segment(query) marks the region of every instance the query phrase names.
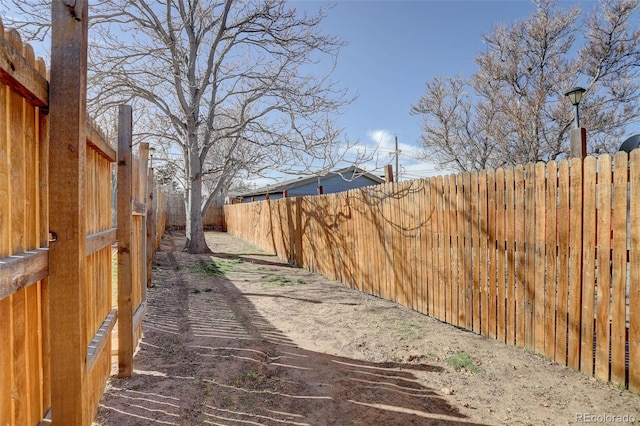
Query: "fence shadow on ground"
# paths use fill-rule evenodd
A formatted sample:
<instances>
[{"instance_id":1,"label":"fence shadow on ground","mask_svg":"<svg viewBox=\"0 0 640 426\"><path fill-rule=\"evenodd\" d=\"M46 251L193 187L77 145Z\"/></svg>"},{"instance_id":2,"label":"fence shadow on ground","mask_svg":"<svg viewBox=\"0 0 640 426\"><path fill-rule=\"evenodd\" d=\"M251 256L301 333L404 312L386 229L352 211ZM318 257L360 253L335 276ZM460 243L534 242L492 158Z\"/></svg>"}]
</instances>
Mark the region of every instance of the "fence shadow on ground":
<instances>
[{"instance_id":1,"label":"fence shadow on ground","mask_svg":"<svg viewBox=\"0 0 640 426\"><path fill-rule=\"evenodd\" d=\"M470 424L470 420L417 377L417 373L440 372L441 368L433 365L389 362L375 363L321 353L300 348L281 331L262 316L251 301L226 276L200 277L181 266L191 258L193 263L198 263L198 256L188 255L166 245L158 254L153 287L148 294L149 311L144 324L144 336L135 363L135 375L129 379L113 379L102 401L97 421L98 425L161 424L287 424L291 425L342 424L410 425L415 424ZM268 292L259 294L264 297L277 296Z\"/></svg>"}]
</instances>

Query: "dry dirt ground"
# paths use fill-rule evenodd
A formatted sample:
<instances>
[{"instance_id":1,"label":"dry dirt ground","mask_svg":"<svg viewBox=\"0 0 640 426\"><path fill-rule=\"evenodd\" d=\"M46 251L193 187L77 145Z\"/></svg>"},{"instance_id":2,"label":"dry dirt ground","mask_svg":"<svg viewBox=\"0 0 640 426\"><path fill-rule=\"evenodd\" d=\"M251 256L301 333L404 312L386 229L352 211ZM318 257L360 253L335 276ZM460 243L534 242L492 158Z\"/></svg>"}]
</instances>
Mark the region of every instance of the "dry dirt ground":
<instances>
[{"instance_id":1,"label":"dry dirt ground","mask_svg":"<svg viewBox=\"0 0 640 426\"><path fill-rule=\"evenodd\" d=\"M111 378L100 406L95 425L351 425L510 424L555 425L579 423L583 420L640 420L640 396L595 380L526 351L455 328L384 300L353 291L340 284L280 261L275 257L225 233L208 233L207 240L215 254L195 256L181 253L185 235L176 232L166 235L154 269L153 286L148 293L149 308L144 325L144 335L134 362L135 375L128 379Z\"/></svg>"}]
</instances>

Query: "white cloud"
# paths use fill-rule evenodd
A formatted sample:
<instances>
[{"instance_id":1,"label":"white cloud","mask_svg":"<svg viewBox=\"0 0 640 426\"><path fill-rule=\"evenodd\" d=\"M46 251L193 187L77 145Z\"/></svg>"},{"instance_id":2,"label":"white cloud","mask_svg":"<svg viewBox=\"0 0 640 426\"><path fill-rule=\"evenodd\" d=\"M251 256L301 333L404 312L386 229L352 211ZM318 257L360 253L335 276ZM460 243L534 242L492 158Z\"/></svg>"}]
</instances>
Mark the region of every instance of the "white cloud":
<instances>
[{"instance_id":1,"label":"white cloud","mask_svg":"<svg viewBox=\"0 0 640 426\"><path fill-rule=\"evenodd\" d=\"M394 135L392 132L385 130L367 130L367 135L374 144L380 148L389 149L394 149Z\"/></svg>"}]
</instances>

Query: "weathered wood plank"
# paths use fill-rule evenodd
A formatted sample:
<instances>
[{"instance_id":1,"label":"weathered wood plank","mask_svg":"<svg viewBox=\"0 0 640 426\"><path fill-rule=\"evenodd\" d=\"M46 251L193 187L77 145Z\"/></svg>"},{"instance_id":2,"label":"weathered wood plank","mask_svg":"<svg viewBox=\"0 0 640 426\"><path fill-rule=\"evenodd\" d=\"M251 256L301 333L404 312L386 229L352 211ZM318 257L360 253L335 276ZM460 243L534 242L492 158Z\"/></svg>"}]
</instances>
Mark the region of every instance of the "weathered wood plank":
<instances>
[{"instance_id":1,"label":"weathered wood plank","mask_svg":"<svg viewBox=\"0 0 640 426\"><path fill-rule=\"evenodd\" d=\"M471 173L466 173L463 175L464 189L464 230L465 234L464 261L464 281L465 301L464 299L465 311L465 319L464 324L465 328L471 330L473 326L473 273L472 250L472 219L471 194L474 190L472 187Z\"/></svg>"},{"instance_id":2,"label":"weathered wood plank","mask_svg":"<svg viewBox=\"0 0 640 426\"><path fill-rule=\"evenodd\" d=\"M625 294L627 265L627 244L626 240L627 230L627 175L628 171L627 152L621 151L614 156L614 172L613 176L614 188L613 219L612 217L613 232L612 277L612 299L611 350L611 381L618 384L625 384L626 302Z\"/></svg>"},{"instance_id":3,"label":"weathered wood plank","mask_svg":"<svg viewBox=\"0 0 640 426\"><path fill-rule=\"evenodd\" d=\"M583 230L582 261L582 313L580 370L589 375L593 375L594 361L593 363L594 332L595 276L595 268L596 258L595 253L596 235L596 181L597 173L595 157L586 157L583 162L583 204L582 208L583 214L582 224Z\"/></svg>"},{"instance_id":4,"label":"weathered wood plank","mask_svg":"<svg viewBox=\"0 0 640 426\"><path fill-rule=\"evenodd\" d=\"M505 226L506 248L506 297L505 301L506 321L506 330L505 341L510 344L515 344L516 338L515 293L516 272L515 269L516 264L515 249L515 180L514 169L509 168L505 172Z\"/></svg>"},{"instance_id":5,"label":"weathered wood plank","mask_svg":"<svg viewBox=\"0 0 640 426\"><path fill-rule=\"evenodd\" d=\"M479 203L479 174L476 172L471 174L471 185L470 189L471 193L470 211L471 237L471 261L472 275L472 315L473 320L472 329L475 333L480 333L480 316L481 312L480 291L480 257L479 253L480 249Z\"/></svg>"},{"instance_id":6,"label":"weathered wood plank","mask_svg":"<svg viewBox=\"0 0 640 426\"><path fill-rule=\"evenodd\" d=\"M570 194L569 171L569 165L568 161L560 161L558 168L559 169L558 182L557 236L558 248L557 269L558 273L557 286L557 302L555 352L555 361L562 365L567 365L567 349L568 315L569 279L569 253L570 217L569 200Z\"/></svg>"},{"instance_id":7,"label":"weathered wood plank","mask_svg":"<svg viewBox=\"0 0 640 426\"><path fill-rule=\"evenodd\" d=\"M157 201L154 196L155 186L154 171L151 167L148 172L149 174L148 178L147 201L148 210L147 214L146 233L146 259L147 263L146 286L151 288L152 282L152 266L155 258L156 220ZM295 246L292 241L289 241L288 248L289 255L287 261L293 260L291 253ZM285 207L289 207L290 199L286 199ZM287 235L292 236L293 232L287 231ZM347 252L351 255L352 251ZM290 229L289 225L286 229Z\"/></svg>"},{"instance_id":8,"label":"weathered wood plank","mask_svg":"<svg viewBox=\"0 0 640 426\"><path fill-rule=\"evenodd\" d=\"M629 287L629 390L636 392L640 392L640 206L637 200L640 200L640 150L635 149L630 155L630 193L629 200L635 200L635 202L631 202L629 219L630 223L630 257L629 262L630 268Z\"/></svg>"},{"instance_id":9,"label":"weathered wood plank","mask_svg":"<svg viewBox=\"0 0 640 426\"><path fill-rule=\"evenodd\" d=\"M610 268L611 254L611 245L612 169L611 156L602 154L598 159L597 196L597 295L596 322L596 352L595 375L598 379L608 381L609 377L610 333L610 306L611 272Z\"/></svg>"},{"instance_id":10,"label":"weathered wood plank","mask_svg":"<svg viewBox=\"0 0 640 426\"><path fill-rule=\"evenodd\" d=\"M131 377L133 370L133 354L134 350L133 333L133 308L132 294L133 290L132 269L132 252L133 248L132 235L133 228L132 209L132 183L133 179L132 166L133 159L132 152L132 108L127 105L121 105L119 109L118 154L118 184L117 203L118 209L117 213L118 271L118 349L119 377Z\"/></svg>"},{"instance_id":11,"label":"weathered wood plank","mask_svg":"<svg viewBox=\"0 0 640 426\"><path fill-rule=\"evenodd\" d=\"M505 205L505 173L503 168L496 169L496 238L497 242L496 267L496 295L497 299L496 306L496 317L497 325L496 338L502 342L506 341L506 278L505 255L506 228Z\"/></svg>"},{"instance_id":12,"label":"weathered wood plank","mask_svg":"<svg viewBox=\"0 0 640 426\"><path fill-rule=\"evenodd\" d=\"M533 317L534 340L535 350L539 353L546 354L545 349L545 272L547 269L546 265L545 246L546 230L545 226L546 210L546 189L545 191L546 178L545 173L546 167L545 163L539 162L535 166L535 244L534 249L535 255L534 262L535 274Z\"/></svg>"},{"instance_id":13,"label":"weathered wood plank","mask_svg":"<svg viewBox=\"0 0 640 426\"><path fill-rule=\"evenodd\" d=\"M487 204L488 236L487 241L488 259L488 273L487 282L488 288L487 292L488 298L487 308L489 311L487 316L488 320L488 336L495 339L497 335L497 282L496 278L497 270L496 234L498 225L496 221L497 211L496 200L497 196L496 189L496 172L492 170L487 171Z\"/></svg>"},{"instance_id":14,"label":"weathered wood plank","mask_svg":"<svg viewBox=\"0 0 640 426\"><path fill-rule=\"evenodd\" d=\"M2 366L0 369L0 389L8 391L12 389L12 374L14 370L12 356L13 351L11 346L13 329L12 325L13 321L11 311L12 297L0 298L0 318L3 318L3 325L0 329L0 346L4 349L0 351L0 362ZM0 424L7 425L14 424L12 413L12 398L0 398Z\"/></svg>"},{"instance_id":15,"label":"weathered wood plank","mask_svg":"<svg viewBox=\"0 0 640 426\"><path fill-rule=\"evenodd\" d=\"M480 319L480 331L482 335L488 336L489 314L488 299L489 301L487 277L488 279L488 243L488 239L487 186L487 171L481 171L479 175L478 202L478 241L479 245L478 268L478 295L480 311L479 315Z\"/></svg>"},{"instance_id":16,"label":"weathered wood plank","mask_svg":"<svg viewBox=\"0 0 640 426\"><path fill-rule=\"evenodd\" d=\"M515 284L514 303L515 307L514 322L516 337L515 344L521 347L525 346L525 326L526 318L524 306L525 300L524 293L526 289L525 247L526 231L525 189L524 167L518 166L514 169L515 204L514 219L515 241L514 249L515 251Z\"/></svg>"},{"instance_id":17,"label":"weathered wood plank","mask_svg":"<svg viewBox=\"0 0 640 426\"><path fill-rule=\"evenodd\" d=\"M557 282L557 241L556 237L557 219L556 215L557 205L557 190L558 186L557 173L557 166L554 161L550 161L547 165L546 194L546 215L545 219L546 225L546 250L545 254L546 274L546 278L543 287L545 300L544 305L544 342L545 354L552 360L555 355L555 341Z\"/></svg>"},{"instance_id":18,"label":"weathered wood plank","mask_svg":"<svg viewBox=\"0 0 640 426\"><path fill-rule=\"evenodd\" d=\"M135 215L142 216L146 216L147 211L147 207L145 203L141 201L137 200L133 200L132 203L132 214Z\"/></svg>"},{"instance_id":19,"label":"weathered wood plank","mask_svg":"<svg viewBox=\"0 0 640 426\"><path fill-rule=\"evenodd\" d=\"M459 313L458 297L460 285L460 280L458 260L458 219L456 213L458 209L457 201L458 197L456 178L452 174L449 178L449 232L451 236L450 249L451 247L451 272L450 277L451 293L449 314L446 319L452 324L458 325Z\"/></svg>"},{"instance_id":20,"label":"weathered wood plank","mask_svg":"<svg viewBox=\"0 0 640 426\"><path fill-rule=\"evenodd\" d=\"M465 230L464 207L463 174L456 175L456 202L457 206L456 215L457 241L457 264L458 272L457 283L458 317L456 326L465 326L466 305L465 304L465 250L464 246Z\"/></svg>"},{"instance_id":21,"label":"weathered wood plank","mask_svg":"<svg viewBox=\"0 0 640 426\"><path fill-rule=\"evenodd\" d=\"M524 298L523 314L525 339L525 348L531 350L535 350L535 315L534 317L536 267L535 262L536 196L536 187L535 164L531 163L526 165L525 190L525 263Z\"/></svg>"},{"instance_id":22,"label":"weathered wood plank","mask_svg":"<svg viewBox=\"0 0 640 426\"><path fill-rule=\"evenodd\" d=\"M140 328L145 315L147 310L147 306L146 302L142 302L144 303L139 304L134 313L132 319L133 329L136 330Z\"/></svg>"},{"instance_id":23,"label":"weathered wood plank","mask_svg":"<svg viewBox=\"0 0 640 426\"><path fill-rule=\"evenodd\" d=\"M436 197L437 219L438 226L437 237L438 277L437 285L438 299L437 305L438 319L444 321L446 308L445 304L446 298L445 290L447 269L449 267L445 263L444 255L445 237L445 228L443 206L443 177L439 175L436 179Z\"/></svg>"},{"instance_id":24,"label":"weathered wood plank","mask_svg":"<svg viewBox=\"0 0 640 426\"><path fill-rule=\"evenodd\" d=\"M117 309L112 309L107 316L90 342L87 348L88 370L92 371L104 349L107 347L110 340L112 331L116 323L117 317Z\"/></svg>"},{"instance_id":25,"label":"weathered wood plank","mask_svg":"<svg viewBox=\"0 0 640 426\"><path fill-rule=\"evenodd\" d=\"M88 400L86 385L86 361L84 351L77 349L86 347L85 294L86 290L85 281L86 219L84 195L85 191L86 143L86 91L88 3L84 0L68 7L63 1L53 1L52 6L52 36L50 102L50 127L56 130L50 134L50 163L57 165L50 168L50 229L59 236L50 246L50 307L51 329L51 370L52 420L54 424L83 425L90 423L91 409L87 406Z\"/></svg>"},{"instance_id":26,"label":"weathered wood plank","mask_svg":"<svg viewBox=\"0 0 640 426\"><path fill-rule=\"evenodd\" d=\"M569 325L568 332L568 366L574 369L579 369L580 357L581 310L582 300L581 288L582 266L582 181L582 161L579 157L571 159L570 176L570 224L569 239L570 243L569 252L569 317L568 321Z\"/></svg>"},{"instance_id":27,"label":"weathered wood plank","mask_svg":"<svg viewBox=\"0 0 640 426\"><path fill-rule=\"evenodd\" d=\"M0 259L0 300L44 278L48 275L49 265L48 249L44 248L25 252L5 258Z\"/></svg>"},{"instance_id":28,"label":"weathered wood plank","mask_svg":"<svg viewBox=\"0 0 640 426\"><path fill-rule=\"evenodd\" d=\"M87 141L88 145L102 156L109 160L111 162L115 162L117 159L117 152L110 144L107 140L105 136L99 129L95 123L88 119L87 122Z\"/></svg>"},{"instance_id":29,"label":"weathered wood plank","mask_svg":"<svg viewBox=\"0 0 640 426\"><path fill-rule=\"evenodd\" d=\"M31 63L7 39L0 34L0 82L9 86L22 97L26 99L32 105L45 108L49 106L49 84L46 78L38 70L35 63Z\"/></svg>"},{"instance_id":30,"label":"weathered wood plank","mask_svg":"<svg viewBox=\"0 0 640 426\"><path fill-rule=\"evenodd\" d=\"M117 232L116 228L106 230L102 231L92 234L86 236L86 255L88 256L108 246L110 246L117 241L116 236Z\"/></svg>"}]
</instances>

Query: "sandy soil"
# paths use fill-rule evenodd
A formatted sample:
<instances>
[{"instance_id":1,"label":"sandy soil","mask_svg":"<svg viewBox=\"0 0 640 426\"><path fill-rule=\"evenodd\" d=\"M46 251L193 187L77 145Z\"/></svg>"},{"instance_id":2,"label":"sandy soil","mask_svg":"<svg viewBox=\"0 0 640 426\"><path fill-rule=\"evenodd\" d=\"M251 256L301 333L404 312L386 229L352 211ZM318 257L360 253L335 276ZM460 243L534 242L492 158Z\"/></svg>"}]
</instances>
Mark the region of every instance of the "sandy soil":
<instances>
[{"instance_id":1,"label":"sandy soil","mask_svg":"<svg viewBox=\"0 0 640 426\"><path fill-rule=\"evenodd\" d=\"M507 424L556 425L580 423L584 420L640 420L640 396L593 379L521 349L499 343L447 325L390 302L353 291L337 283L292 266L244 242L223 233L210 233L207 237L214 256L195 256L180 252L185 237L178 232L166 235L154 269L153 286L148 293L149 308L132 379L111 378L100 406L95 425L137 425L160 424L185 425L352 425Z\"/></svg>"}]
</instances>

